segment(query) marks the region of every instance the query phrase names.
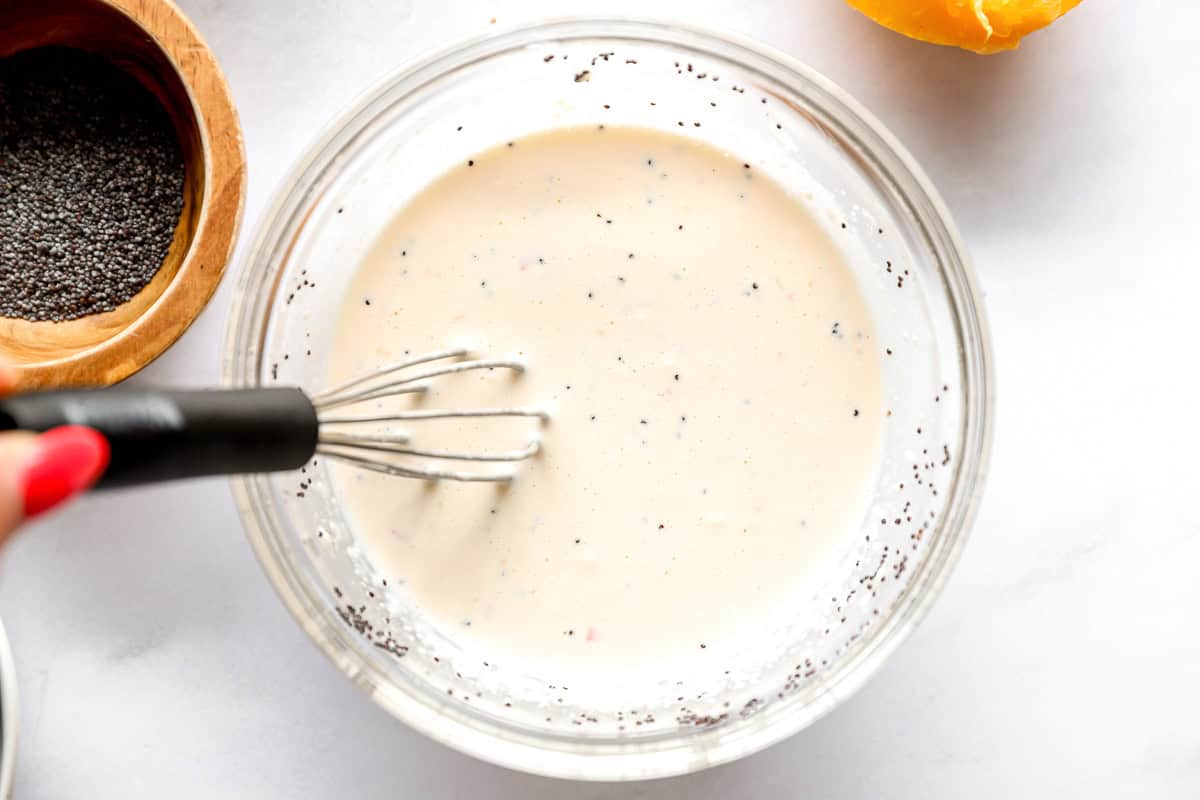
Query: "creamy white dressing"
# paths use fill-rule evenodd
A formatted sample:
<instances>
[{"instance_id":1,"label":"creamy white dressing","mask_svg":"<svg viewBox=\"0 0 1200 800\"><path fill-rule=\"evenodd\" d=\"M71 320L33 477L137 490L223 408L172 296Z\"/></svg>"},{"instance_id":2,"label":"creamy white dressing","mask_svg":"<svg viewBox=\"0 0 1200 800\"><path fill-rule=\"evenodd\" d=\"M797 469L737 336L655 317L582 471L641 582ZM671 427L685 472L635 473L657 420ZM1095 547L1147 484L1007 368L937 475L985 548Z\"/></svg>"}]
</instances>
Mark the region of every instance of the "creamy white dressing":
<instances>
[{"instance_id":1,"label":"creamy white dressing","mask_svg":"<svg viewBox=\"0 0 1200 800\"><path fill-rule=\"evenodd\" d=\"M448 172L402 209L359 266L340 313L330 379L333 384L391 361L464 343L483 356L520 356L529 366L527 373L474 372L437 379L426 396L396 402L423 407L547 406L552 420L420 421L403 426L415 446L483 452L517 448L539 435L544 447L509 486L409 480L337 467L338 491L354 530L380 571L451 638L556 675L584 670L633 670L713 653L800 600L813 571L861 521L880 456L882 389L880 357L866 303L841 252L806 208L754 167L694 140L638 128L566 128L503 144Z\"/></svg>"}]
</instances>

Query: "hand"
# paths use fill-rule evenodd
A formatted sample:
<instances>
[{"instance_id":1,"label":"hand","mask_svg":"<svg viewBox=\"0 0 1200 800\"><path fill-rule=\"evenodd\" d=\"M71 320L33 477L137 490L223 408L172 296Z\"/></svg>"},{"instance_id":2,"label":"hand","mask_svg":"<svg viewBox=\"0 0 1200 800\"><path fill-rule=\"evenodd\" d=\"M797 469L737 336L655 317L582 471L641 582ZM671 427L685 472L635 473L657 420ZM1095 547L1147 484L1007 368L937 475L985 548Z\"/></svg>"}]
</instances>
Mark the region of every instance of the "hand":
<instances>
[{"instance_id":1,"label":"hand","mask_svg":"<svg viewBox=\"0 0 1200 800\"><path fill-rule=\"evenodd\" d=\"M104 437L92 429L80 426L64 426L39 435L22 432L0 433L0 545L24 521L49 510L88 488L103 474L109 459L109 447ZM0 366L0 396L10 393L15 383L13 373Z\"/></svg>"}]
</instances>

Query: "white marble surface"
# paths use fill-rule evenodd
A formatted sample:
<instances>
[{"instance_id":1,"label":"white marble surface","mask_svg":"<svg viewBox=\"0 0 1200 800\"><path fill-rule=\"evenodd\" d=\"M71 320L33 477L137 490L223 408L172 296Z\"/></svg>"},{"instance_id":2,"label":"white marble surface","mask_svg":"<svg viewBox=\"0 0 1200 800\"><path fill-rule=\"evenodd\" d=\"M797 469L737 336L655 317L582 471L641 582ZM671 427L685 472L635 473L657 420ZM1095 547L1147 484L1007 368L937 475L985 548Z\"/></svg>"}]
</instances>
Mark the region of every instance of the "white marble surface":
<instances>
[{"instance_id":1,"label":"white marble surface","mask_svg":"<svg viewBox=\"0 0 1200 800\"><path fill-rule=\"evenodd\" d=\"M1199 339L1197 327L1200 155L1200 6L1163 0L1091 0L1015 54L987 59L913 43L875 28L834 0L523 2L436 0L382 2L189 0L183 4L224 65L242 115L251 172L243 246L282 174L324 121L370 82L418 53L501 24L568 12L644 13L730 27L805 59L864 101L911 149L941 189L973 253L991 314L1000 386L992 476L973 538L946 592L922 627L866 688L826 719L787 742L739 763L677 780L621 786L576 786L516 774L459 756L407 730L371 704L317 653L276 600L243 538L227 487L221 480L85 500L16 540L0 562L0 605L16 651L25 708L16 798L385 798L825 798L1200 797L1200 584ZM219 344L234 287L229 279L195 328L137 382L203 384L216 380Z\"/></svg>"}]
</instances>

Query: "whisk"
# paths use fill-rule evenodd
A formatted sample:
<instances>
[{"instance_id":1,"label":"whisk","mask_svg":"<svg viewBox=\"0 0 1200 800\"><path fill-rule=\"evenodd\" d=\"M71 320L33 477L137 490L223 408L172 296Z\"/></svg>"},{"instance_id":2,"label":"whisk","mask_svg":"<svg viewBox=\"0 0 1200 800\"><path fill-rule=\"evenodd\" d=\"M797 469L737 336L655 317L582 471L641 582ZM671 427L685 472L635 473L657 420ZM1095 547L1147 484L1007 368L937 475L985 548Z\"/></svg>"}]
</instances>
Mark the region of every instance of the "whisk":
<instances>
[{"instance_id":1,"label":"whisk","mask_svg":"<svg viewBox=\"0 0 1200 800\"><path fill-rule=\"evenodd\" d=\"M525 365L517 360L474 357L467 348L454 348L405 359L310 396L296 386L225 390L129 390L121 388L40 392L0 399L0 429L40 432L63 425L85 425L105 434L111 449L110 463L97 488L124 486L211 475L271 472L299 469L317 455L333 458L360 468L402 477L437 480L505 482L514 478L516 464L537 454L541 440L536 436L518 450L474 453L412 447L408 433L389 431L394 424L414 425L426 420L443 418L550 417L544 409L525 407L430 409L420 407L365 409L369 402L427 391L432 380L472 370L506 370L522 374ZM427 462L491 462L504 468L475 471L435 467Z\"/></svg>"}]
</instances>

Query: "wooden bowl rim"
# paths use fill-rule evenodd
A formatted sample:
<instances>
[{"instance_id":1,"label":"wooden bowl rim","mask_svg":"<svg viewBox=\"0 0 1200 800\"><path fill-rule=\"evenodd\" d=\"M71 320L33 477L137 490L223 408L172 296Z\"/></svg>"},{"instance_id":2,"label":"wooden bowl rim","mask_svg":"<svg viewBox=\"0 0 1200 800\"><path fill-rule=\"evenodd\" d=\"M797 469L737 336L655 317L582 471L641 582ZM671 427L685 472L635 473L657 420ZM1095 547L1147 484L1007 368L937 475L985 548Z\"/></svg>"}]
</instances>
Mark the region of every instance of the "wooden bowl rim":
<instances>
[{"instance_id":1,"label":"wooden bowl rim","mask_svg":"<svg viewBox=\"0 0 1200 800\"><path fill-rule=\"evenodd\" d=\"M151 305L130 324L101 343L60 358L13 365L17 390L82 385L112 385L139 371L167 350L190 326L212 298L230 261L243 214L246 184L245 154L241 129L230 92L213 52L181 10L170 0L96 0L126 16L163 51L186 91L199 131L204 185L194 236L173 278Z\"/></svg>"}]
</instances>

